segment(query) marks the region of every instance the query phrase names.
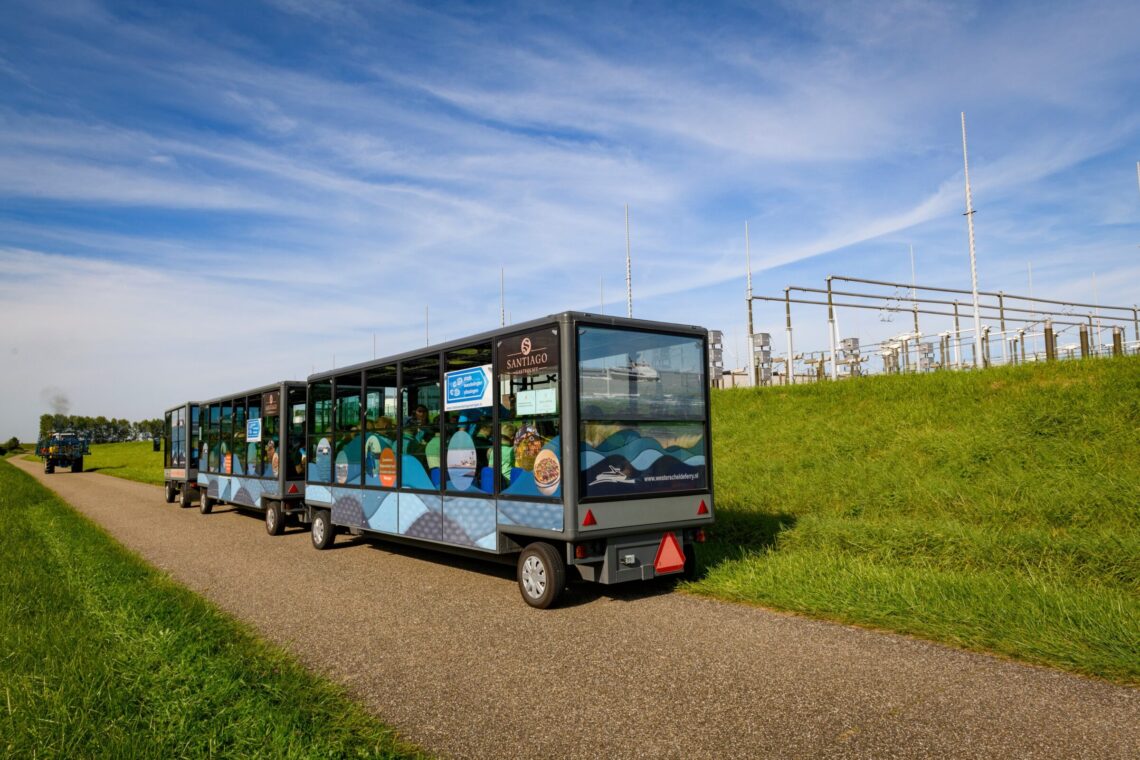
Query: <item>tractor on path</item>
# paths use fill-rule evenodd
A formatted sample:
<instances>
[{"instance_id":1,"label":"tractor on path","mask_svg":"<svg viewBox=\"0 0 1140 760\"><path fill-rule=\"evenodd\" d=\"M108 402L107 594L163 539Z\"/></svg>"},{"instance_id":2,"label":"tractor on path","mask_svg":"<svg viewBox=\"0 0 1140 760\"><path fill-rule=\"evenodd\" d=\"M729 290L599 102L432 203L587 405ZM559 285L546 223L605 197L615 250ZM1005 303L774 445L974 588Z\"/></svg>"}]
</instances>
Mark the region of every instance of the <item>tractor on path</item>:
<instances>
[{"instance_id":1,"label":"tractor on path","mask_svg":"<svg viewBox=\"0 0 1140 760\"><path fill-rule=\"evenodd\" d=\"M38 455L44 460L45 473L52 474L57 466L66 468L70 467L72 472L78 473L83 471L84 456L90 452L88 439L71 431L64 432L53 432L38 441L36 450Z\"/></svg>"}]
</instances>

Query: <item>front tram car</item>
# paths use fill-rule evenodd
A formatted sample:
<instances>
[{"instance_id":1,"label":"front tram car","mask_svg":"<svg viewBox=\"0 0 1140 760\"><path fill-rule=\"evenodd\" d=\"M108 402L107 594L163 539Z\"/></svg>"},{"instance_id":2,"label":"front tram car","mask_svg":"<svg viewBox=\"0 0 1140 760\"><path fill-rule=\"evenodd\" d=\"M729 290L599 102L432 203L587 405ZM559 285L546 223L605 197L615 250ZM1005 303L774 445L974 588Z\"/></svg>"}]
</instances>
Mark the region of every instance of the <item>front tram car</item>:
<instances>
[{"instance_id":1,"label":"front tram car","mask_svg":"<svg viewBox=\"0 0 1140 760\"><path fill-rule=\"evenodd\" d=\"M515 557L521 594L528 604L545 609L559 598L569 574L606 584L693 572L694 548L713 518L706 331L698 327L570 312L310 377L305 422L305 512L316 548L329 547L338 529L484 555Z\"/></svg>"}]
</instances>

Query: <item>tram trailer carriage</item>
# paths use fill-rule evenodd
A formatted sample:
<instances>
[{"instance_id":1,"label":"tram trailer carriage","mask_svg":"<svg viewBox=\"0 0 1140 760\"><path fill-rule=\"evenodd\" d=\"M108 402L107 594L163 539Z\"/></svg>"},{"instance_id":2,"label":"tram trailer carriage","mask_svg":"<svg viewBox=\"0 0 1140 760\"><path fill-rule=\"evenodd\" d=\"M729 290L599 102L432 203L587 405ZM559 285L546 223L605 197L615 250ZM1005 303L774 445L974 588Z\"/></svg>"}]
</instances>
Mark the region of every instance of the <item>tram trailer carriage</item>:
<instances>
[{"instance_id":1,"label":"tram trailer carriage","mask_svg":"<svg viewBox=\"0 0 1140 760\"><path fill-rule=\"evenodd\" d=\"M518 585L527 604L544 609L554 603L565 586L567 572L605 584L690 573L695 565L693 546L714 520L707 369L707 331L699 327L568 312L407 353L313 375L308 380L305 504L314 547L328 548L338 531L382 536L487 556L517 556Z\"/></svg>"},{"instance_id":2,"label":"tram trailer carriage","mask_svg":"<svg viewBox=\"0 0 1140 760\"><path fill-rule=\"evenodd\" d=\"M303 517L305 511L304 448L304 421L306 398L306 384L300 381L284 381L201 403L201 443L197 481L200 494L200 512L209 514L216 504L230 504L240 508L264 511L267 532L274 536L282 533L289 516Z\"/></svg>"},{"instance_id":3,"label":"tram trailer carriage","mask_svg":"<svg viewBox=\"0 0 1140 760\"><path fill-rule=\"evenodd\" d=\"M199 404L195 402L186 402L165 411L163 436L165 501L172 504L177 498L182 507L190 507L198 487L200 433Z\"/></svg>"}]
</instances>

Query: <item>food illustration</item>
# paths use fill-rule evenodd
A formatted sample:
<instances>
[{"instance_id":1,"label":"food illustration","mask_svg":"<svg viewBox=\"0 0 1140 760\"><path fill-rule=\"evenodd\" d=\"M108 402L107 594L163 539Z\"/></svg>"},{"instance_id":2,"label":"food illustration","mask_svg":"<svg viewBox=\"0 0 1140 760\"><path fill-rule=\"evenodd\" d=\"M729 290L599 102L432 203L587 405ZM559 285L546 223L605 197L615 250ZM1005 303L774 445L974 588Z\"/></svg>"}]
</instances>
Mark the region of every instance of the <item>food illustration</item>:
<instances>
[{"instance_id":1,"label":"food illustration","mask_svg":"<svg viewBox=\"0 0 1140 760\"><path fill-rule=\"evenodd\" d=\"M555 452L549 449L542 449L534 459L534 476L537 487L542 494L548 496L554 495L560 485L561 473L560 462Z\"/></svg>"},{"instance_id":2,"label":"food illustration","mask_svg":"<svg viewBox=\"0 0 1140 760\"><path fill-rule=\"evenodd\" d=\"M533 425L524 424L517 431L513 440L515 466L533 472L536 458L546 441Z\"/></svg>"}]
</instances>

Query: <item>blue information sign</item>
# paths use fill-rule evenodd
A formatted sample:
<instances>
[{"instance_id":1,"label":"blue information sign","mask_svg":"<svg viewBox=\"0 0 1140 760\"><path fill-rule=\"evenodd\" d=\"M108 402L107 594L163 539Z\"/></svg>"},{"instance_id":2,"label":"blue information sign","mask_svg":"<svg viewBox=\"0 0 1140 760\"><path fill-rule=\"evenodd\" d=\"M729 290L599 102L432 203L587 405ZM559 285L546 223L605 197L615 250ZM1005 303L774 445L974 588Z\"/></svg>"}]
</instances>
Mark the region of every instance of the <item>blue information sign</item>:
<instances>
[{"instance_id":1,"label":"blue information sign","mask_svg":"<svg viewBox=\"0 0 1140 760\"><path fill-rule=\"evenodd\" d=\"M258 417L253 419L248 419L246 423L246 436L247 442L253 443L257 443L261 442L261 421Z\"/></svg>"},{"instance_id":2,"label":"blue information sign","mask_svg":"<svg viewBox=\"0 0 1140 760\"><path fill-rule=\"evenodd\" d=\"M491 364L445 373L445 387L444 410L449 411L492 406Z\"/></svg>"}]
</instances>

